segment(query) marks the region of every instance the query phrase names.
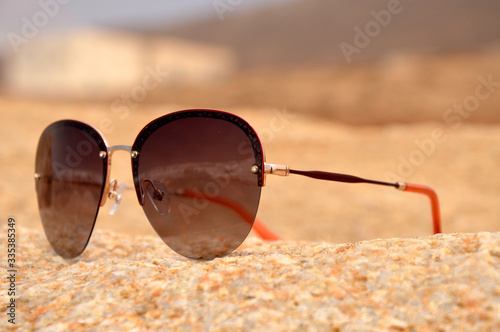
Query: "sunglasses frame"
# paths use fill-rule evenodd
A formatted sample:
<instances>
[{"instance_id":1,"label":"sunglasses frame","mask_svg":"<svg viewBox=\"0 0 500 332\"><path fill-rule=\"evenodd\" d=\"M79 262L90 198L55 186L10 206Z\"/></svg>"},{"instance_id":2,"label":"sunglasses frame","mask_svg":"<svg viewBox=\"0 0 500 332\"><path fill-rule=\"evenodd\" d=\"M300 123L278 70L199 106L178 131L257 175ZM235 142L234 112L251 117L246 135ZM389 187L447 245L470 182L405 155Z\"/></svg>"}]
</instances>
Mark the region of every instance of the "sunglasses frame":
<instances>
[{"instance_id":1,"label":"sunglasses frame","mask_svg":"<svg viewBox=\"0 0 500 332\"><path fill-rule=\"evenodd\" d=\"M288 176L290 174L300 175L322 180L350 183L367 183L394 187L399 190L423 194L430 198L432 210L434 235L441 232L441 225L439 203L437 195L434 190L426 186L402 182L392 183L365 179L350 175L317 171L302 171L290 169L289 165L270 164L266 162L264 148L256 130L248 123L237 115L222 111L207 109L189 109L167 114L148 123L137 135L132 146L124 145L109 146L104 136L99 130L84 122L73 120L62 120L49 125L44 131L40 138L40 142L46 133L63 126L74 127L81 130L95 140L100 150L99 156L103 161L103 182L99 204L87 242L82 251L84 251L90 239L100 208L106 204L108 198L115 200L115 204L119 202L119 194L115 191L117 181L111 179L111 169L113 153L117 151L125 151L130 154L135 191L140 205L144 206L144 191L140 182L139 168L141 149L150 136L157 130L165 125L177 120L197 117L223 120L232 123L242 130L250 142L255 158L255 162L250 171L257 175L257 184L260 188L265 186L266 175ZM268 240L277 240L281 239L253 215L253 221L247 221L261 238ZM42 181L41 175L35 172L35 181ZM233 211L238 212L238 207L234 208L227 204Z\"/></svg>"}]
</instances>

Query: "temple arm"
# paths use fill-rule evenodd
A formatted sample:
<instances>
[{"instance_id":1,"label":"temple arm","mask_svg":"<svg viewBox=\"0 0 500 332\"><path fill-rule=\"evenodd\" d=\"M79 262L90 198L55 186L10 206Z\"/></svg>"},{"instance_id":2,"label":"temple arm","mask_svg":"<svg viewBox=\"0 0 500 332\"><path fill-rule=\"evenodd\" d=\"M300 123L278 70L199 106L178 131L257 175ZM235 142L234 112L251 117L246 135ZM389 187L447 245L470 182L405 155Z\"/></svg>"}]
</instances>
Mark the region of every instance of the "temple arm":
<instances>
[{"instance_id":1,"label":"temple arm","mask_svg":"<svg viewBox=\"0 0 500 332\"><path fill-rule=\"evenodd\" d=\"M250 225L253 225L252 230L254 230L261 239L269 241L277 241L282 239L273 232L262 222L238 203L230 199L219 196L208 196L195 191L184 189L180 189L169 193L171 195L181 196L187 198L195 198L201 200L206 200L229 209L241 217L241 219ZM110 192L111 197L116 201L115 205L119 204L123 191L119 194L112 189ZM111 187L116 189L117 185L116 180L111 180ZM134 189L134 187L122 185L127 189ZM112 211L116 210L115 206Z\"/></svg>"},{"instance_id":2,"label":"temple arm","mask_svg":"<svg viewBox=\"0 0 500 332\"><path fill-rule=\"evenodd\" d=\"M254 230L261 239L271 241L276 241L282 239L274 233L258 219L254 215L250 213L242 206L236 202L226 198L219 196L215 196L213 197L189 190L178 190L171 194L182 196L188 198L194 198L202 200L207 200L211 202L222 206L227 208L231 210L237 214L247 223L251 225L253 224L252 230Z\"/></svg>"},{"instance_id":3,"label":"temple arm","mask_svg":"<svg viewBox=\"0 0 500 332\"><path fill-rule=\"evenodd\" d=\"M179 190L171 194L203 200L207 200L211 202L225 207L231 210L241 217L245 222L251 225L253 224L252 230L254 230L261 239L271 241L281 240L282 239L273 232L261 221L236 202L229 199L217 196L213 197L206 196L196 192L187 190ZM123 183L118 183L117 179L112 179L107 187L109 188L107 193L103 191L103 196L111 199L114 203L108 214L113 215L116 211L120 204L123 194L126 189L135 190L134 186L127 185ZM34 177L36 181L43 181L47 182L52 181L52 176L43 176L38 173L36 173ZM91 182L73 181L68 181L79 185L102 186L99 182L95 181Z\"/></svg>"},{"instance_id":4,"label":"temple arm","mask_svg":"<svg viewBox=\"0 0 500 332\"><path fill-rule=\"evenodd\" d=\"M402 182L398 182L394 183L370 180L350 175L318 171L303 171L290 169L288 165L283 165L269 164L265 163L265 173L283 176L287 176L290 174L296 174L322 180L350 183L366 183L393 187L402 191L412 192L416 193L423 194L429 197L431 203L433 222L433 230L434 234L441 233L441 222L439 202L437 194L432 188L421 185Z\"/></svg>"},{"instance_id":5,"label":"temple arm","mask_svg":"<svg viewBox=\"0 0 500 332\"><path fill-rule=\"evenodd\" d=\"M169 193L172 195L182 196L186 198L195 198L201 200L208 200L208 201L225 207L231 210L242 218L247 223L251 225L253 224L252 230L254 230L261 239L271 241L281 240L281 238L273 232L262 222L260 220L250 213L242 206L236 202L226 198L218 196L213 197L189 190L181 189L183 190L176 190ZM111 199L115 201L114 205L110 211L110 214L113 214L120 203L123 192L126 189L134 189L134 187L123 184L118 184L116 180L111 180L110 185L111 189L108 194Z\"/></svg>"}]
</instances>

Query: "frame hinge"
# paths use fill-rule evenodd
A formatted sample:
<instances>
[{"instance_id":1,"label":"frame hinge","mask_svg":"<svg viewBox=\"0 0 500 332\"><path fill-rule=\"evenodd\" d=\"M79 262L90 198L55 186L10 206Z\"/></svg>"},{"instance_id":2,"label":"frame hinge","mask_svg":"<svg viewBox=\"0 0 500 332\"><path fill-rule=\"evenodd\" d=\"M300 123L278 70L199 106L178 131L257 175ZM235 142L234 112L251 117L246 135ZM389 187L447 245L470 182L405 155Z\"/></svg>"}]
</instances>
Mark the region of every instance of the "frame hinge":
<instances>
[{"instance_id":1,"label":"frame hinge","mask_svg":"<svg viewBox=\"0 0 500 332\"><path fill-rule=\"evenodd\" d=\"M265 168L265 174L270 174L282 176L287 176L289 175L290 167L287 165L270 164L266 163L264 164Z\"/></svg>"}]
</instances>

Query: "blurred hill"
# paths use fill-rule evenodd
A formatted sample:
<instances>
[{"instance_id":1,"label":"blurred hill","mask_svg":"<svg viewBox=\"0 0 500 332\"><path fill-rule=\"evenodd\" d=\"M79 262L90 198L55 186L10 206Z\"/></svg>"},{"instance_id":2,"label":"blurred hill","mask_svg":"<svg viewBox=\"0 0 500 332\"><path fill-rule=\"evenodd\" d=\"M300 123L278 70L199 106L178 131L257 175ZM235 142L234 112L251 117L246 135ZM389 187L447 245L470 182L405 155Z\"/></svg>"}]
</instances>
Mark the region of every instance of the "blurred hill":
<instances>
[{"instance_id":1,"label":"blurred hill","mask_svg":"<svg viewBox=\"0 0 500 332\"><path fill-rule=\"evenodd\" d=\"M203 43L196 43L185 40L162 36L158 38L119 31L114 31L107 29L75 29L75 30L38 37L20 48L18 52L5 59L3 70L4 90L15 95L57 99L102 100L114 99L127 92L135 102L141 102L147 97L148 91L163 86L188 85L200 85L217 82L233 72L236 61L230 49Z\"/></svg>"},{"instance_id":2,"label":"blurred hill","mask_svg":"<svg viewBox=\"0 0 500 332\"><path fill-rule=\"evenodd\" d=\"M175 29L165 29L164 33L177 37L227 46L236 54L242 70L228 80L200 88L174 89L152 93L152 100L163 100L195 107L229 108L241 105L283 109L352 124L375 124L443 121L444 115L456 104L460 105L470 96L474 94L480 79L491 75L493 81L500 82L500 1L440 0L400 0L340 1L309 0L294 2L249 13L241 12L235 7L223 13L222 19L202 22ZM500 88L478 104L477 110L466 117L469 122L500 122ZM368 36L369 43L358 48L359 52L351 54L352 61L348 63L340 45L346 43L354 46L359 45L358 31Z\"/></svg>"},{"instance_id":3,"label":"blurred hill","mask_svg":"<svg viewBox=\"0 0 500 332\"><path fill-rule=\"evenodd\" d=\"M26 53L4 60L0 75L4 92L16 90L21 97L97 100L107 103L125 99L137 103L166 103L190 107L226 109L244 106L272 109L282 109L351 124L375 124L441 121L454 105L462 105L473 98L481 81L490 78L495 89L486 99L481 99L473 111L459 117L467 122L500 123L500 88L496 89L500 79L500 1L446 0L366 0L350 1L300 0L274 3L260 10L247 11L243 3L219 0L211 3L212 19L173 28L166 21L165 26L143 29L130 22L118 29L118 40L104 28L89 43L73 34L67 41L56 34L57 47L46 44L41 36L25 46ZM144 84L152 67L165 73L165 81L145 91ZM340 45L356 47L348 62ZM227 7L215 7L222 2Z\"/></svg>"},{"instance_id":4,"label":"blurred hill","mask_svg":"<svg viewBox=\"0 0 500 332\"><path fill-rule=\"evenodd\" d=\"M459 117L468 123L500 123L500 49L493 49L484 52L466 52L420 56L401 55L385 58L382 62L346 64L290 65L246 68L225 80L201 87L157 89L150 94L150 101L172 103L189 107L204 107L230 110L241 105L281 110L285 108L291 113L329 119L354 125L381 125L391 123L442 122L446 114L452 111L456 114L455 106L464 107L465 103L476 101L476 91L487 91L482 82L492 80L491 94L474 104L472 111Z\"/></svg>"},{"instance_id":5,"label":"blurred hill","mask_svg":"<svg viewBox=\"0 0 500 332\"><path fill-rule=\"evenodd\" d=\"M243 66L280 65L285 64L345 62L345 58L339 46L343 42L353 45L355 34L354 28L358 27L364 32L368 23L375 20L372 11L378 13L382 10L387 10L390 3L399 3L398 14L391 14L390 23L382 26L378 35L372 38L370 44L352 57L353 61L362 61L379 59L388 54L396 52L425 54L437 52L451 52L476 50L500 40L500 1L444 0L421 0L417 1L401 0L339 1L310 0L290 3L286 5L270 7L257 12L245 13L239 12L237 6L224 12L221 20L211 20L175 29L169 29L168 33L175 36L231 46L236 52Z\"/></svg>"}]
</instances>

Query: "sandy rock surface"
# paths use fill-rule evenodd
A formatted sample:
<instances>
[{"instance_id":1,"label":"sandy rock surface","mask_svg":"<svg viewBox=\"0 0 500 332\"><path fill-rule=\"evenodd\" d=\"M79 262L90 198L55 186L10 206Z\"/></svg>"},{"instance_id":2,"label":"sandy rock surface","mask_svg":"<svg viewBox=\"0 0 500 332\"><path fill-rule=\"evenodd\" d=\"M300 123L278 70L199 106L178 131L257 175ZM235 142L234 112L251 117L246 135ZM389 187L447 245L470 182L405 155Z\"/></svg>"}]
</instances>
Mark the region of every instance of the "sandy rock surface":
<instances>
[{"instance_id":1,"label":"sandy rock surface","mask_svg":"<svg viewBox=\"0 0 500 332\"><path fill-rule=\"evenodd\" d=\"M17 321L18 331L117 331L122 330L145 331L167 330L196 331L210 330L225 331L253 330L264 331L316 330L361 331L382 330L403 331L492 331L500 329L500 233L451 234L412 239L408 238L381 239L341 245L292 241L269 243L251 239L229 256L206 262L188 260L173 253L159 239L148 236L128 236L106 231L97 231L84 254L76 259L65 261L53 253L41 232L19 227ZM0 329L10 329L3 314Z\"/></svg>"},{"instance_id":2,"label":"sandy rock surface","mask_svg":"<svg viewBox=\"0 0 500 332\"><path fill-rule=\"evenodd\" d=\"M114 127L104 133L110 145L131 144L142 127L154 118L187 107L168 104L144 104L120 118L106 103L79 103L23 101L0 96L1 109L0 154L0 215L3 227L10 216L16 219L19 237L18 270L18 327L24 330L55 331L78 330L112 331L117 330L277 330L328 330L355 331L376 329L411 331L500 330L499 288L500 200L500 126L493 124L473 124L464 119L458 128L442 122L405 125L351 126L309 117L292 109L239 108L225 109L246 118L262 136L268 162L289 164L296 169L334 171L380 180L393 176L398 180L433 186L440 197L444 235L429 237L432 229L429 201L424 197L383 187L332 183L294 176L286 178L270 177L263 189L258 217L286 240L278 243L265 243L251 237L233 255L207 262L189 261L173 253L154 233L133 193L127 193L114 217L107 215L110 203L101 209L89 247L78 260L64 261L52 252L43 234L37 209L33 177L35 149L39 135L49 123L64 118L83 120L99 128L102 119L110 119ZM111 176L132 185L129 155L115 154ZM421 148L422 142L428 142L439 129L443 139ZM8 301L5 282L1 289L2 309ZM1 311L0 330L6 328L7 320ZM4 244L6 229L2 227L0 239ZM5 267L6 251L0 256Z\"/></svg>"}]
</instances>

